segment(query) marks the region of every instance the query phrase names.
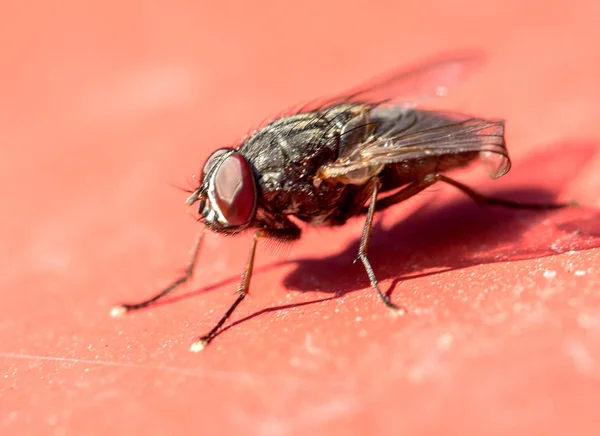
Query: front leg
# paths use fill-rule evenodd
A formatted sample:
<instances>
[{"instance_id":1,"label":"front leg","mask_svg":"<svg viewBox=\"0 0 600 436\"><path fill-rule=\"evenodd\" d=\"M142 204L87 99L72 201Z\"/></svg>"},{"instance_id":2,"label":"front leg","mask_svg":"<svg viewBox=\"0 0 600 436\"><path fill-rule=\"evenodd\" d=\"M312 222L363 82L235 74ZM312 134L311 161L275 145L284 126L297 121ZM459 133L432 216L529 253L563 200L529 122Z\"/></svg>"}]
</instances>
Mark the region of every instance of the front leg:
<instances>
[{"instance_id":1,"label":"front leg","mask_svg":"<svg viewBox=\"0 0 600 436\"><path fill-rule=\"evenodd\" d=\"M286 228L272 229L268 228L257 230L254 235L249 257L242 280L238 288L238 296L233 303L213 328L205 335L197 339L190 347L191 352L198 352L205 348L217 335L223 325L232 314L248 293L252 274L257 243L260 238L269 238L288 242L299 239L301 234L301 229L290 221L286 220Z\"/></svg>"},{"instance_id":2,"label":"front leg","mask_svg":"<svg viewBox=\"0 0 600 436\"><path fill-rule=\"evenodd\" d=\"M183 275L180 276L167 287L151 297L136 303L128 304L122 304L114 307L111 311L111 316L117 317L129 312L145 308L154 304L188 281L192 277L199 253L204 235L204 229L202 229L198 235Z\"/></svg>"}]
</instances>

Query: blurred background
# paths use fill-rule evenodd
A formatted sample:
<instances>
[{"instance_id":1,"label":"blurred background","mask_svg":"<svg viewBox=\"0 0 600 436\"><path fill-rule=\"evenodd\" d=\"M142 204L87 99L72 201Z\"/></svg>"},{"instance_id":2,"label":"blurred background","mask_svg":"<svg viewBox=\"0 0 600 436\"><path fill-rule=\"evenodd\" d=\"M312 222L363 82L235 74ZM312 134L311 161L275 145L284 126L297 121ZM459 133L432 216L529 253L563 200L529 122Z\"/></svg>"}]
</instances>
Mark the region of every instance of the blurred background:
<instances>
[{"instance_id":1,"label":"blurred background","mask_svg":"<svg viewBox=\"0 0 600 436\"><path fill-rule=\"evenodd\" d=\"M1 434L247 434L252 435L357 434L596 434L598 426L600 331L600 214L600 79L600 3L593 1L454 1L154 2L10 2L0 5L0 187L3 209L0 219L0 425ZM185 185L214 148L235 144L265 120L294 105L338 92L379 74L464 48L485 52L486 63L435 105L507 121L507 138L514 169L497 182L467 171L461 178L485 192L521 199L577 199L583 207L547 213L480 209L451 188L438 188L388 212L378 222L371 246L371 260L384 288L409 313L394 319L371 290L360 264L353 265L363 221L355 220L338 230L311 230L285 254L259 248L250 296L232 319L235 324L199 355L188 352L190 341L209 330L232 301L249 250L250 238L207 237L194 280L161 306L117 319L108 317L113 304L145 298L171 281L184 267L197 227L184 203L186 195L169 184Z\"/></svg>"}]
</instances>

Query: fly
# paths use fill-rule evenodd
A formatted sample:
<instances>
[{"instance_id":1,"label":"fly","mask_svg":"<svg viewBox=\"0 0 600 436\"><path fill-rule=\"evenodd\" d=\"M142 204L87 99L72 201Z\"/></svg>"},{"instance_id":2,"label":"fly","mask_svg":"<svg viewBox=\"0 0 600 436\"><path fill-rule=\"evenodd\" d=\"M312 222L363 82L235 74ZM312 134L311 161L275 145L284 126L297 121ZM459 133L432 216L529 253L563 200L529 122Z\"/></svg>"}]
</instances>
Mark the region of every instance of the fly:
<instances>
[{"instance_id":1,"label":"fly","mask_svg":"<svg viewBox=\"0 0 600 436\"><path fill-rule=\"evenodd\" d=\"M357 257L362 263L372 287L386 306L393 310L400 310L380 288L374 271L368 259L368 247L374 214L403 201L440 182L452 185L480 204L527 209L554 209L564 207L571 203L538 204L524 203L487 196L447 176L447 172L480 160L494 179L506 174L511 166L505 142L505 125L503 120L490 120L455 113L418 109L414 102L438 95L460 80L479 59L476 55L426 62L414 68L395 73L332 98L303 108L293 114L278 118L252 133L238 147L217 149L205 162L198 185L185 202L190 206L196 205L203 227L198 237L184 274L159 293L148 299L134 304L122 304L112 309L113 317L150 306L190 279L198 256L205 228L219 234L236 234L245 230L254 232L249 258L234 302L209 332L192 343L190 350L197 352L209 344L248 293L258 241L265 238L288 242L299 240L301 233L300 222L315 226L341 226L354 216L366 216Z\"/></svg>"}]
</instances>

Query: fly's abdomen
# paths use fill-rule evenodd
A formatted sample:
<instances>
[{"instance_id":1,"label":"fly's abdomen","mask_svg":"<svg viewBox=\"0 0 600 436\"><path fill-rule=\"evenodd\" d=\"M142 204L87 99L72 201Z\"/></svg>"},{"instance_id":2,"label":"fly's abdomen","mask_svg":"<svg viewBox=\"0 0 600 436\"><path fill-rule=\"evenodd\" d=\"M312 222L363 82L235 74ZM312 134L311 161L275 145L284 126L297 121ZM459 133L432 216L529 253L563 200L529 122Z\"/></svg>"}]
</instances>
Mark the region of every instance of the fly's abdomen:
<instances>
[{"instance_id":1,"label":"fly's abdomen","mask_svg":"<svg viewBox=\"0 0 600 436\"><path fill-rule=\"evenodd\" d=\"M445 157L424 158L409 160L403 162L393 163L386 165L379 175L382 185L380 189L382 192L395 189L412 182L424 179L427 175L446 172L466 166L478 158L478 152L471 152L462 154L443 156Z\"/></svg>"}]
</instances>

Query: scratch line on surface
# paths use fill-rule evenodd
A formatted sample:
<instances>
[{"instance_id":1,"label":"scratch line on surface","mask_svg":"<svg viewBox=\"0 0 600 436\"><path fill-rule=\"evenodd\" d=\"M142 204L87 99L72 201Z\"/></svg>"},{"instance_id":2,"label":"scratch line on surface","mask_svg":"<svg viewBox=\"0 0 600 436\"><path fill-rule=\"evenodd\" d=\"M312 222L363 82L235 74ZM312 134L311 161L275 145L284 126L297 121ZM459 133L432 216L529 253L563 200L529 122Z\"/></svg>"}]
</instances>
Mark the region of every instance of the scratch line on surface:
<instances>
[{"instance_id":1,"label":"scratch line on surface","mask_svg":"<svg viewBox=\"0 0 600 436\"><path fill-rule=\"evenodd\" d=\"M161 366L147 365L135 363L83 359L52 356L44 356L5 352L0 352L0 358L18 359L25 360L36 360L68 363L118 367L129 368L140 368L159 371L162 371L179 375L197 378L206 378L218 380L224 380L235 383L244 383L248 385L252 385L265 378L256 374L246 373L239 373L223 371L196 371L174 366ZM296 378L288 377L284 380L295 385L300 384Z\"/></svg>"}]
</instances>

